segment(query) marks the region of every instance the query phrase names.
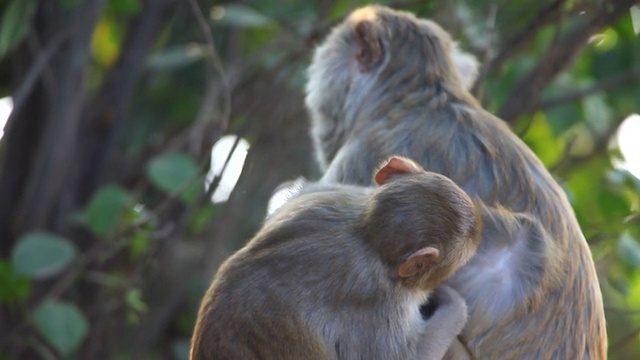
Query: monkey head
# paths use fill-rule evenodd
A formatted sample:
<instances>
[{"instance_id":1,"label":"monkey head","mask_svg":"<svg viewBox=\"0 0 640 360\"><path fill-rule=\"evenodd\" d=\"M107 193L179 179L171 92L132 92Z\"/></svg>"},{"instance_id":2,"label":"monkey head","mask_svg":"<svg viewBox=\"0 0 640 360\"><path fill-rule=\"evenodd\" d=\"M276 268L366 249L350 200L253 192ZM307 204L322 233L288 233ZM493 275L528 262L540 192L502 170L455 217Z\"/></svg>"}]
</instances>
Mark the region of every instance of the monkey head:
<instances>
[{"instance_id":1,"label":"monkey head","mask_svg":"<svg viewBox=\"0 0 640 360\"><path fill-rule=\"evenodd\" d=\"M375 176L375 181L380 185L373 193L363 217L363 228L372 247L393 272L391 276L399 280L406 286L423 290L433 288L439 283L449 277L474 254L480 242L481 234L481 220L471 198L451 180L439 174L425 171L413 161L400 157L393 157L381 166Z\"/></svg>"},{"instance_id":2,"label":"monkey head","mask_svg":"<svg viewBox=\"0 0 640 360\"><path fill-rule=\"evenodd\" d=\"M473 56L459 50L447 32L434 22L417 18L412 14L378 6L369 6L355 10L342 24L335 28L324 42L315 51L312 63L308 70L306 104L311 116L313 137L319 162L323 168L335 157L336 153L354 128L359 117L365 118L378 109L413 101L422 95L420 89L433 85L446 87L453 91L466 91L464 86L470 87L475 80L478 64ZM387 112L392 116L393 110Z\"/></svg>"}]
</instances>

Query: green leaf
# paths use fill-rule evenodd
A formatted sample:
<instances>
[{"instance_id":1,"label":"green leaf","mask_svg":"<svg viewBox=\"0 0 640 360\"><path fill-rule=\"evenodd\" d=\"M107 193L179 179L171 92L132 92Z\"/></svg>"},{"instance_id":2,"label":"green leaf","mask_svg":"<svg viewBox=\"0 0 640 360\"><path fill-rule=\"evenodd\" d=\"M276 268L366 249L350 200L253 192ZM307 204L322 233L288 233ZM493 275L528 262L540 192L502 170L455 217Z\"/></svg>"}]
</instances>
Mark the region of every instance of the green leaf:
<instances>
[{"instance_id":1,"label":"green leaf","mask_svg":"<svg viewBox=\"0 0 640 360\"><path fill-rule=\"evenodd\" d=\"M80 1L81 0L60 0L61 5L67 9L71 9L78 5Z\"/></svg>"},{"instance_id":2,"label":"green leaf","mask_svg":"<svg viewBox=\"0 0 640 360\"><path fill-rule=\"evenodd\" d=\"M219 21L219 23L245 28L265 27L273 23L272 19L257 11L245 5L237 4L229 4L223 7L214 7L211 12L213 19Z\"/></svg>"},{"instance_id":3,"label":"green leaf","mask_svg":"<svg viewBox=\"0 0 640 360\"><path fill-rule=\"evenodd\" d=\"M204 190L203 186L200 184L202 184L204 180L194 183L190 186L181 194L180 199L187 204L193 204L196 200L197 198L203 194Z\"/></svg>"},{"instance_id":4,"label":"green leaf","mask_svg":"<svg viewBox=\"0 0 640 360\"><path fill-rule=\"evenodd\" d=\"M220 209L220 204L209 204L199 208L196 212L190 225L190 229L193 233L197 234L203 232L207 224L219 213Z\"/></svg>"},{"instance_id":5,"label":"green leaf","mask_svg":"<svg viewBox=\"0 0 640 360\"><path fill-rule=\"evenodd\" d=\"M568 152L572 157L586 157L593 153L595 146L595 140L589 128L585 123L581 122L582 123L577 123L566 131L562 136L566 141L569 147Z\"/></svg>"},{"instance_id":6,"label":"green leaf","mask_svg":"<svg viewBox=\"0 0 640 360\"><path fill-rule=\"evenodd\" d=\"M627 276L628 286L628 292L626 293L627 299L627 304L629 304L631 309L637 309L637 306L640 302L640 272L636 271Z\"/></svg>"},{"instance_id":7,"label":"green leaf","mask_svg":"<svg viewBox=\"0 0 640 360\"><path fill-rule=\"evenodd\" d=\"M13 0L6 8L0 22L0 60L23 41L26 36L29 25L37 7L37 0Z\"/></svg>"},{"instance_id":8,"label":"green leaf","mask_svg":"<svg viewBox=\"0 0 640 360\"><path fill-rule=\"evenodd\" d=\"M640 245L628 232L622 233L622 235L618 243L618 253L621 259L626 263L636 268L640 269Z\"/></svg>"},{"instance_id":9,"label":"green leaf","mask_svg":"<svg viewBox=\"0 0 640 360\"><path fill-rule=\"evenodd\" d=\"M134 260L138 259L148 250L150 242L150 236L149 231L140 231L135 234L131 240L129 247L129 253L130 257Z\"/></svg>"},{"instance_id":10,"label":"green leaf","mask_svg":"<svg viewBox=\"0 0 640 360\"><path fill-rule=\"evenodd\" d=\"M584 98L582 102L584 115L585 120L597 135L605 135L611 126L612 118L612 111L606 102L604 94L596 94Z\"/></svg>"},{"instance_id":11,"label":"green leaf","mask_svg":"<svg viewBox=\"0 0 640 360\"><path fill-rule=\"evenodd\" d=\"M589 43L593 45L598 51L604 52L610 50L615 47L618 39L618 35L616 31L611 28L607 28L601 33L593 35L589 40Z\"/></svg>"},{"instance_id":12,"label":"green leaf","mask_svg":"<svg viewBox=\"0 0 640 360\"><path fill-rule=\"evenodd\" d=\"M34 312L34 316L35 326L42 335L63 357L67 357L74 353L79 347L87 335L89 327L87 320L76 305L66 302L49 300L42 303Z\"/></svg>"},{"instance_id":13,"label":"green leaf","mask_svg":"<svg viewBox=\"0 0 640 360\"><path fill-rule=\"evenodd\" d=\"M142 9L142 5L140 0L109 0L107 9L111 13L117 15L125 15L138 13Z\"/></svg>"},{"instance_id":14,"label":"green leaf","mask_svg":"<svg viewBox=\"0 0 640 360\"><path fill-rule=\"evenodd\" d=\"M630 214L630 205L625 197L621 193L605 188L598 194L598 204L601 211L606 219L614 220L618 220L617 223L621 223L621 220Z\"/></svg>"},{"instance_id":15,"label":"green leaf","mask_svg":"<svg viewBox=\"0 0 640 360\"><path fill-rule=\"evenodd\" d=\"M193 200L197 194L197 188L193 187L197 184L192 184L198 175L198 167L194 159L190 156L184 153L175 152L162 155L152 160L147 169L147 173L152 183L160 189L170 194L182 192L182 199L188 202Z\"/></svg>"},{"instance_id":16,"label":"green leaf","mask_svg":"<svg viewBox=\"0 0 640 360\"><path fill-rule=\"evenodd\" d=\"M0 259L0 285L0 303L10 305L17 303L26 301L30 293L31 285L31 281L26 277L16 274L10 262L7 260Z\"/></svg>"},{"instance_id":17,"label":"green leaf","mask_svg":"<svg viewBox=\"0 0 640 360\"><path fill-rule=\"evenodd\" d=\"M140 290L135 287L127 292L126 297L126 302L129 307L134 310L138 312L145 312L149 309L147 305L142 299L142 294Z\"/></svg>"},{"instance_id":18,"label":"green leaf","mask_svg":"<svg viewBox=\"0 0 640 360\"><path fill-rule=\"evenodd\" d=\"M195 44L187 44L189 45L176 46L168 49L162 52L151 56L148 61L147 65L157 71L175 70L189 65L201 59L205 56L205 51L202 46Z\"/></svg>"},{"instance_id":19,"label":"green leaf","mask_svg":"<svg viewBox=\"0 0 640 360\"><path fill-rule=\"evenodd\" d=\"M344 19L345 15L349 13L349 10L353 8L353 4L351 0L338 0L333 3L333 5L328 12L326 16L328 21L336 22Z\"/></svg>"},{"instance_id":20,"label":"green leaf","mask_svg":"<svg viewBox=\"0 0 640 360\"><path fill-rule=\"evenodd\" d=\"M125 213L133 204L133 200L129 193L123 188L113 185L109 185L101 188L93 197L86 208L86 221L91 231L95 234L101 236L108 236L114 234L122 224Z\"/></svg>"},{"instance_id":21,"label":"green leaf","mask_svg":"<svg viewBox=\"0 0 640 360\"><path fill-rule=\"evenodd\" d=\"M174 340L171 345L171 350L174 359L179 360L189 360L189 356L190 350L191 345L189 340Z\"/></svg>"},{"instance_id":22,"label":"green leaf","mask_svg":"<svg viewBox=\"0 0 640 360\"><path fill-rule=\"evenodd\" d=\"M12 265L16 273L25 275L34 278L43 278L57 274L59 272L73 260L76 255L76 250L73 244L68 240L53 234L41 232L34 232L26 235L19 239L12 252Z\"/></svg>"},{"instance_id":23,"label":"green leaf","mask_svg":"<svg viewBox=\"0 0 640 360\"><path fill-rule=\"evenodd\" d=\"M629 284L627 280L624 276L620 275L616 275L618 276L609 276L607 279L610 286L617 291L622 294L626 296L629 292Z\"/></svg>"},{"instance_id":24,"label":"green leaf","mask_svg":"<svg viewBox=\"0 0 640 360\"><path fill-rule=\"evenodd\" d=\"M559 160L562 154L562 141L555 137L545 114L541 112L537 112L531 120L531 123L528 130L524 136L523 139L531 148L545 165L553 164Z\"/></svg>"},{"instance_id":25,"label":"green leaf","mask_svg":"<svg viewBox=\"0 0 640 360\"><path fill-rule=\"evenodd\" d=\"M122 29L119 26L119 24L116 20L106 16L100 18L95 27L91 41L91 53L93 58L100 67L107 69L113 67L120 56L123 39Z\"/></svg>"}]
</instances>

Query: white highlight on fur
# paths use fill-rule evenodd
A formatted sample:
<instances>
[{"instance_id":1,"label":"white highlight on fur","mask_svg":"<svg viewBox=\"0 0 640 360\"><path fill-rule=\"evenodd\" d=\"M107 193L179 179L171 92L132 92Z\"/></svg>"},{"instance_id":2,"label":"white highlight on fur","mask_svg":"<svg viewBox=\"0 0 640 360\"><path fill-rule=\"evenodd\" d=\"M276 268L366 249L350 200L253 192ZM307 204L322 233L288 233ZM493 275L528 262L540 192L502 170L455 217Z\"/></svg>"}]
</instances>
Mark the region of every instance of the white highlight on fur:
<instances>
[{"instance_id":1,"label":"white highlight on fur","mask_svg":"<svg viewBox=\"0 0 640 360\"><path fill-rule=\"evenodd\" d=\"M274 193L270 199L267 208L267 214L270 215L276 211L292 198L297 195L302 188L306 183L303 178L299 178L289 183L288 183L283 187L276 189Z\"/></svg>"},{"instance_id":2,"label":"white highlight on fur","mask_svg":"<svg viewBox=\"0 0 640 360\"><path fill-rule=\"evenodd\" d=\"M377 17L374 7L365 7L356 10L349 16L349 21L352 25L357 24L363 21L374 21Z\"/></svg>"}]
</instances>

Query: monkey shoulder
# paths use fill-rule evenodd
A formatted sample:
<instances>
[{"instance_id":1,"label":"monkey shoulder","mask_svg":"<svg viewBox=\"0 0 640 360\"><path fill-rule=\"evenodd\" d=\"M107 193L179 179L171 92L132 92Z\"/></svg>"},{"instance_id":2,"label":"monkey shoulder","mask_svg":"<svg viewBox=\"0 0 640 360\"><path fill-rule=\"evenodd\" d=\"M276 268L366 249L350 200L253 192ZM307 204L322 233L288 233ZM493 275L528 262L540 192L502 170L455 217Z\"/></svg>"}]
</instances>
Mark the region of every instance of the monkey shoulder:
<instances>
[{"instance_id":1,"label":"monkey shoulder","mask_svg":"<svg viewBox=\"0 0 640 360\"><path fill-rule=\"evenodd\" d=\"M354 188L355 192L334 191L322 186L322 191L296 196L265 221L264 226L246 246L231 257L223 266L219 283L228 287L227 291L246 293L268 294L285 299L307 299L314 296L313 304L322 303L324 294L332 294L336 287L345 300L356 301L356 297L363 296L379 285L378 281L381 265L368 259L377 259L357 228L365 205L361 203L367 199L368 190ZM323 269L331 269L333 276L327 277ZM256 296L251 299L268 300L261 296ZM316 294L310 294L309 289L313 289Z\"/></svg>"},{"instance_id":2,"label":"monkey shoulder","mask_svg":"<svg viewBox=\"0 0 640 360\"><path fill-rule=\"evenodd\" d=\"M513 213L503 209L492 208L480 205L484 223L481 244L475 256L446 283L460 292L472 308L481 308L486 316L496 316L516 310L516 307L529 301L537 295L535 290L545 277L553 273L557 265L556 256L557 250L540 221L530 214L520 213Z\"/></svg>"}]
</instances>

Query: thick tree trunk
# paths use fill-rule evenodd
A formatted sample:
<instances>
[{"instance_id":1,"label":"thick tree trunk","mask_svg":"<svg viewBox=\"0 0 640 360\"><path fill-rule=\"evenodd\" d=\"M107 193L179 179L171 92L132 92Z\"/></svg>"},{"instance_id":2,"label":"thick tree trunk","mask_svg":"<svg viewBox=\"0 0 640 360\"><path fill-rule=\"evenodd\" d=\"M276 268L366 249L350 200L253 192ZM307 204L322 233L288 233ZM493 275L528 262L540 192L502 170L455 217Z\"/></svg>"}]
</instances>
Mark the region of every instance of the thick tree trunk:
<instances>
[{"instance_id":1,"label":"thick tree trunk","mask_svg":"<svg viewBox=\"0 0 640 360\"><path fill-rule=\"evenodd\" d=\"M87 73L91 66L90 50L92 35L105 6L106 0L88 0L80 2L75 8L63 8L58 1L41 1L26 43L11 57L15 107L6 127L0 152L0 256L7 258L19 237L30 231L45 230L64 235L73 241L79 249L84 250L96 240L85 230L74 228L70 215L84 207L86 202L96 189L107 181L120 181L121 160L115 156L124 127L127 123L127 109L144 64L170 9L178 3L174 0L148 0L131 24L118 62L107 74L101 88L91 100L87 92ZM79 284L82 290L77 300L91 321L91 336L81 357L94 359L107 358L109 354L105 345L111 335L107 332L110 313L105 308L108 304L102 302L101 287L94 284ZM3 307L0 317L0 339L4 339L25 319ZM35 283L29 304L38 304L50 289L50 281ZM119 317L120 327L124 327L124 319Z\"/></svg>"}]
</instances>

